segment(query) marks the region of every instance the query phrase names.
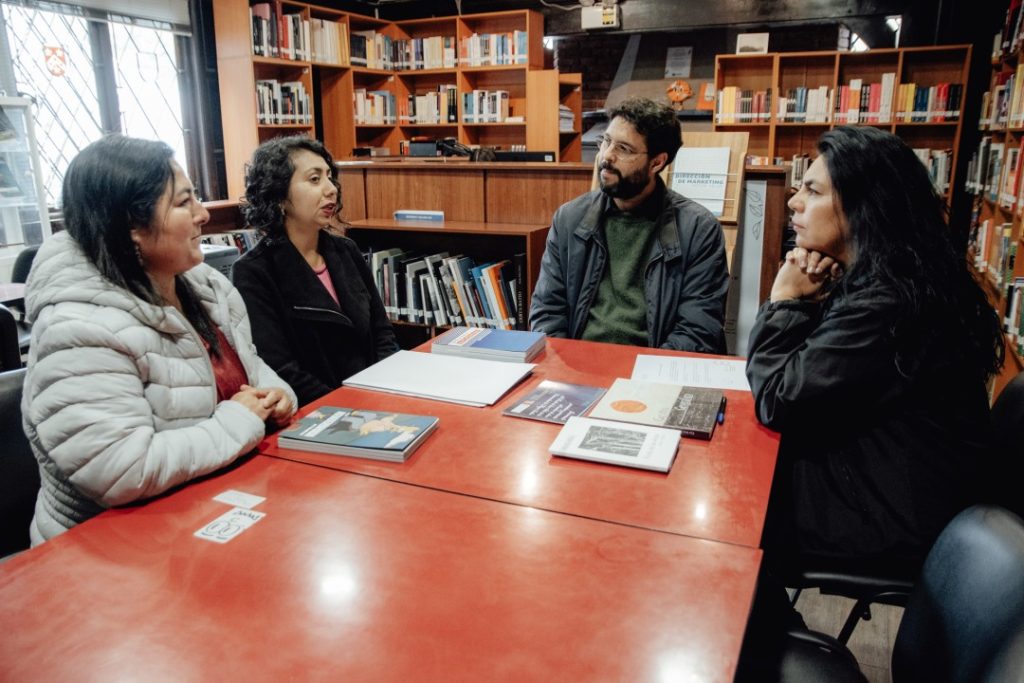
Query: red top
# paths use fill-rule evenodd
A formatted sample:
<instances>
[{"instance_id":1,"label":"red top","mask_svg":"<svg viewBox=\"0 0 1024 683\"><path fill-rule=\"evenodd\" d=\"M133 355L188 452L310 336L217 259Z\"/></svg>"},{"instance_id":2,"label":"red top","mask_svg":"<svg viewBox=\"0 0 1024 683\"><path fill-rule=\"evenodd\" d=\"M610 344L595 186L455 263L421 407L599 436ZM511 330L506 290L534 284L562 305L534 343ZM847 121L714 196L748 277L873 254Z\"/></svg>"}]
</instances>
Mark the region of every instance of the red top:
<instances>
[{"instance_id":1,"label":"red top","mask_svg":"<svg viewBox=\"0 0 1024 683\"><path fill-rule=\"evenodd\" d=\"M248 378L241 360L221 330L215 327L219 348L219 353L212 353L210 346L206 339L202 340L209 356L213 369L217 389L218 401L228 400L240 390L242 384L248 384Z\"/></svg>"}]
</instances>

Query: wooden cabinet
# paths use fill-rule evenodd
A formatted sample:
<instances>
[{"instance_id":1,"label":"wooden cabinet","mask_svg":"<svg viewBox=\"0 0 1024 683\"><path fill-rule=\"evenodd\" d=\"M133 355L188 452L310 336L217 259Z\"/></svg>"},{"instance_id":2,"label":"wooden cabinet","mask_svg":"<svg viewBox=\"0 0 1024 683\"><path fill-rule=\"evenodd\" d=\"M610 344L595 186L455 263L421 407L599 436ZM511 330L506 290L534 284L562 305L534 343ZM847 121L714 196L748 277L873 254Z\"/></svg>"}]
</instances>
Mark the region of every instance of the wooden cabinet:
<instances>
[{"instance_id":1,"label":"wooden cabinet","mask_svg":"<svg viewBox=\"0 0 1024 683\"><path fill-rule=\"evenodd\" d=\"M531 9L392 22L306 4L289 2L251 3L247 0L219 0L213 5L228 191L230 199L243 195L244 167L256 145L272 137L299 132L318 136L337 159L351 156L355 147L382 148L397 156L410 139L454 138L463 144L551 152L561 161L581 160L579 75L543 69L543 17ZM274 31L313 33L318 22L329 22L338 28L334 57L291 49L270 49L252 20L252 8L272 7ZM435 93L451 91L451 116L428 116ZM559 104L569 107L575 122L572 131L559 132ZM268 110L264 100L266 92L285 93L283 104ZM424 56L409 62L397 58L399 45ZM495 104L496 114L475 111L485 102Z\"/></svg>"},{"instance_id":2,"label":"wooden cabinet","mask_svg":"<svg viewBox=\"0 0 1024 683\"><path fill-rule=\"evenodd\" d=\"M750 134L749 153L767 163L790 163L795 156L814 156L817 138L835 125L872 125L889 131L904 139L930 168L938 189L948 200L953 192L962 121L963 101L971 53L970 45L943 46L876 50L864 52L808 52L717 56L715 81L718 94L714 130L747 130Z\"/></svg>"}]
</instances>

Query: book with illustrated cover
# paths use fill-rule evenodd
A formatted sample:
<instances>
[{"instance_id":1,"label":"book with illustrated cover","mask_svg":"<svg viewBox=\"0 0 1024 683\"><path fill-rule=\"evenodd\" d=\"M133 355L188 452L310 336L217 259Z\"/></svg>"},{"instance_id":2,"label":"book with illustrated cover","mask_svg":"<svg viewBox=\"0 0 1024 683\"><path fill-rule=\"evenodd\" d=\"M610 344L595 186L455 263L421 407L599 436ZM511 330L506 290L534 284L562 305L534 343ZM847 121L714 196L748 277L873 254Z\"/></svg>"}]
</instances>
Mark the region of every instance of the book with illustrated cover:
<instances>
[{"instance_id":1,"label":"book with illustrated cover","mask_svg":"<svg viewBox=\"0 0 1024 683\"><path fill-rule=\"evenodd\" d=\"M545 346L545 337L544 333L519 330L505 330L478 328L455 327L436 338L430 347L433 353L469 356L497 360L510 360L520 362L527 362L539 353Z\"/></svg>"},{"instance_id":2,"label":"book with illustrated cover","mask_svg":"<svg viewBox=\"0 0 1024 683\"><path fill-rule=\"evenodd\" d=\"M725 405L724 393L719 389L700 388L619 378L615 380L612 386L590 413L590 417L678 429L684 436L710 440Z\"/></svg>"},{"instance_id":3,"label":"book with illustrated cover","mask_svg":"<svg viewBox=\"0 0 1024 683\"><path fill-rule=\"evenodd\" d=\"M324 406L308 414L280 433L278 442L280 447L397 462L404 462L436 427L439 421L438 417L389 412Z\"/></svg>"},{"instance_id":4,"label":"book with illustrated cover","mask_svg":"<svg viewBox=\"0 0 1024 683\"><path fill-rule=\"evenodd\" d=\"M605 389L597 387L544 380L535 389L512 406L503 411L505 415L563 424L571 417L584 414L604 393Z\"/></svg>"},{"instance_id":5,"label":"book with illustrated cover","mask_svg":"<svg viewBox=\"0 0 1024 683\"><path fill-rule=\"evenodd\" d=\"M678 448L681 434L676 430L639 425L632 425L589 418L575 416L570 417L549 449L552 454L563 457L582 459L667 473L673 464Z\"/></svg>"}]
</instances>

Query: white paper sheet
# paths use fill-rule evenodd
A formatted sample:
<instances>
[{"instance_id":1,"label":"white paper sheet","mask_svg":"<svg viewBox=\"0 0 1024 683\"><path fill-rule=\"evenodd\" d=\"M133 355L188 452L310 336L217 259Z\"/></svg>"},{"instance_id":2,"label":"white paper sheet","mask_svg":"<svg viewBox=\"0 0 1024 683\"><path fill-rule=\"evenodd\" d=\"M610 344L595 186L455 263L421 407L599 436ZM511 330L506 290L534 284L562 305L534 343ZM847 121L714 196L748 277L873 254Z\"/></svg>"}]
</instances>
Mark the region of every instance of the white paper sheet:
<instances>
[{"instance_id":1,"label":"white paper sheet","mask_svg":"<svg viewBox=\"0 0 1024 683\"><path fill-rule=\"evenodd\" d=\"M745 360L741 359L697 358L688 358L647 355L637 355L631 378L636 380L669 383L695 387L740 390L750 391L750 386L745 374Z\"/></svg>"},{"instance_id":2,"label":"white paper sheet","mask_svg":"<svg viewBox=\"0 0 1024 683\"><path fill-rule=\"evenodd\" d=\"M533 371L536 364L499 361L402 350L344 380L343 385L480 407L493 404L511 388Z\"/></svg>"}]
</instances>

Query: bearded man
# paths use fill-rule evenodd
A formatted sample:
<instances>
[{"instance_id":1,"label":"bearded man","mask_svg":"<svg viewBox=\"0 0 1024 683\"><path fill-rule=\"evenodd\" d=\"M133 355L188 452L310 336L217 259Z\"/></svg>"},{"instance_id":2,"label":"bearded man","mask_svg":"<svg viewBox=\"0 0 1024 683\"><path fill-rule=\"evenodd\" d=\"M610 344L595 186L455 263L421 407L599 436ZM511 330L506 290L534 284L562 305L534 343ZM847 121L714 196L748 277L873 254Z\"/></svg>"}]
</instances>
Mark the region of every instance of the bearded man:
<instances>
[{"instance_id":1,"label":"bearded man","mask_svg":"<svg viewBox=\"0 0 1024 683\"><path fill-rule=\"evenodd\" d=\"M729 280L723 232L718 220L704 207L667 188L658 174L672 161L681 145L680 125L673 109L644 98L630 98L609 112L610 123L602 139L598 157L600 187L559 207L553 218L530 311L530 327L551 336L706 353L725 353L724 313Z\"/></svg>"}]
</instances>

